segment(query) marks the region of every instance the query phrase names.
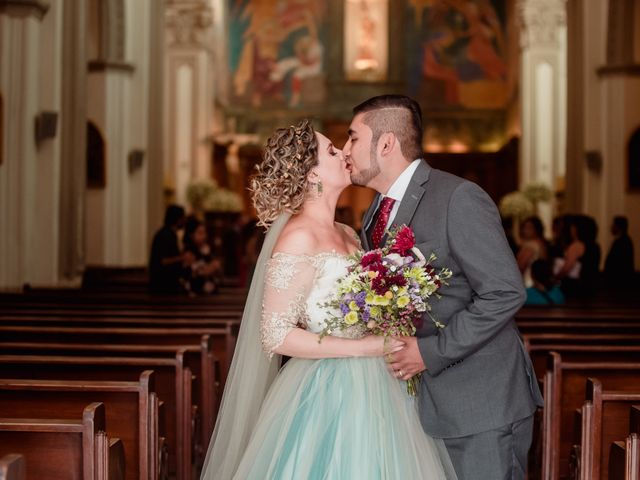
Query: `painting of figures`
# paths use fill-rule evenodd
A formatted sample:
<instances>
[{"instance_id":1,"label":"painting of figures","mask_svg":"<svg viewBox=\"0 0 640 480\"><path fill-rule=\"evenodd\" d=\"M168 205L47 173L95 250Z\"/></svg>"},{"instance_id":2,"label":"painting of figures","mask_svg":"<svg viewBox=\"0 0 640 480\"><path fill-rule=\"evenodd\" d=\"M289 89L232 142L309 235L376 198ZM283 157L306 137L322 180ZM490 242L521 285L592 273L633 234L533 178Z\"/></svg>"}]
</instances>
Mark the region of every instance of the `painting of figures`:
<instances>
[{"instance_id":1,"label":"painting of figures","mask_svg":"<svg viewBox=\"0 0 640 480\"><path fill-rule=\"evenodd\" d=\"M407 79L410 93L434 108L498 109L506 106L508 66L506 59L504 0L408 0L407 5L407 50L409 54L407 61Z\"/></svg>"},{"instance_id":2,"label":"painting of figures","mask_svg":"<svg viewBox=\"0 0 640 480\"><path fill-rule=\"evenodd\" d=\"M325 97L325 51L324 40L326 33L326 2L322 0L229 0L229 54L232 97L236 104L255 107L292 108L321 104Z\"/></svg>"}]
</instances>

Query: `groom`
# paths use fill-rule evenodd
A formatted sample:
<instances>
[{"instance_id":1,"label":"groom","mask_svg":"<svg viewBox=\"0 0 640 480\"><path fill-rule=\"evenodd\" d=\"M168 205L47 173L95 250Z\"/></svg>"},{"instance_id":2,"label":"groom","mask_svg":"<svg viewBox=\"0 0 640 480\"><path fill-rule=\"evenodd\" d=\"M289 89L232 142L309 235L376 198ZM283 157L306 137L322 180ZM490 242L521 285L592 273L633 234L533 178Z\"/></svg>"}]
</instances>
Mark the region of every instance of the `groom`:
<instances>
[{"instance_id":1,"label":"groom","mask_svg":"<svg viewBox=\"0 0 640 480\"><path fill-rule=\"evenodd\" d=\"M449 268L454 275L440 291L442 298L432 302L432 316L446 327L439 330L427 315L415 337L407 338L407 348L387 359L396 377L406 379L423 372L418 395L422 427L433 437L443 439L460 480L524 479L533 426L533 413L542 400L530 359L523 346L513 317L524 302L525 294L521 276L504 234L496 207L487 194L474 183L430 167L423 159L421 109L413 99L399 95L385 95L372 98L355 107L348 140L343 150L354 184L373 188L379 193L364 216L361 237L365 249L375 248L384 243L386 229L393 225L410 224L415 234L417 246L427 259L433 252L437 257L432 266Z\"/></svg>"}]
</instances>

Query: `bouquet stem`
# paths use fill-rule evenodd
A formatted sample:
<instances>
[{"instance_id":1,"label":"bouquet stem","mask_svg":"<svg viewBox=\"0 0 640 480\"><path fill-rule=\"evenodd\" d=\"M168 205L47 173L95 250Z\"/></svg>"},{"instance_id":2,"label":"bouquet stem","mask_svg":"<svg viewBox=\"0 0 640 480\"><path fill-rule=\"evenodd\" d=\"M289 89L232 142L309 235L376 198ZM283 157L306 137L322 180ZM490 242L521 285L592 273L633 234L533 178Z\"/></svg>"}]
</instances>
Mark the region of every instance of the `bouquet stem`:
<instances>
[{"instance_id":1,"label":"bouquet stem","mask_svg":"<svg viewBox=\"0 0 640 480\"><path fill-rule=\"evenodd\" d=\"M407 387L407 391L408 395L413 397L417 396L418 391L418 387L421 376L421 374L418 374L413 377L409 379L406 381Z\"/></svg>"}]
</instances>

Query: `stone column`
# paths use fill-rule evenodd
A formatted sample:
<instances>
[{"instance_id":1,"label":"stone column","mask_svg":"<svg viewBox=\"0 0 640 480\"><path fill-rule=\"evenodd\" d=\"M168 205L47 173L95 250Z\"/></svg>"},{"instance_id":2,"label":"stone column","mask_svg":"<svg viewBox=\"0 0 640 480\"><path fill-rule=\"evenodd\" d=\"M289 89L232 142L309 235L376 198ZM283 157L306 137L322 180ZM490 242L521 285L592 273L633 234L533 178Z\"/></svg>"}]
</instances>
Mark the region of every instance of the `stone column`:
<instances>
[{"instance_id":1,"label":"stone column","mask_svg":"<svg viewBox=\"0 0 640 480\"><path fill-rule=\"evenodd\" d=\"M165 154L163 138L165 125L164 108L164 95L165 51L164 42L165 6L163 0L151 1L150 22L149 81L148 93L149 97L148 116L147 164L148 186L147 198L148 204L148 212L147 245L151 244L152 237L156 229L162 224L164 209L163 195L164 173L164 162Z\"/></svg>"},{"instance_id":2,"label":"stone column","mask_svg":"<svg viewBox=\"0 0 640 480\"><path fill-rule=\"evenodd\" d=\"M168 181L175 188L177 201L182 204L186 203L185 191L188 184L194 178L211 178L211 143L207 140L213 132L214 104L214 89L213 66L214 58L213 13L210 0L167 0L166 17L167 72L165 89L167 128L165 136L166 162L165 174Z\"/></svg>"},{"instance_id":3,"label":"stone column","mask_svg":"<svg viewBox=\"0 0 640 480\"><path fill-rule=\"evenodd\" d=\"M518 9L521 25L521 94L522 136L520 159L520 180L521 186L531 182L541 182L554 189L565 174L566 142L566 48L567 42L565 0L519 0ZM553 211L551 205L542 205L539 212L544 222L549 225Z\"/></svg>"},{"instance_id":4,"label":"stone column","mask_svg":"<svg viewBox=\"0 0 640 480\"><path fill-rule=\"evenodd\" d=\"M60 173L59 268L61 277L70 280L80 276L84 266L85 247L84 242L84 228L86 173L86 130L87 108L86 4L86 0L65 0L63 11L62 66L60 129L61 140Z\"/></svg>"}]
</instances>

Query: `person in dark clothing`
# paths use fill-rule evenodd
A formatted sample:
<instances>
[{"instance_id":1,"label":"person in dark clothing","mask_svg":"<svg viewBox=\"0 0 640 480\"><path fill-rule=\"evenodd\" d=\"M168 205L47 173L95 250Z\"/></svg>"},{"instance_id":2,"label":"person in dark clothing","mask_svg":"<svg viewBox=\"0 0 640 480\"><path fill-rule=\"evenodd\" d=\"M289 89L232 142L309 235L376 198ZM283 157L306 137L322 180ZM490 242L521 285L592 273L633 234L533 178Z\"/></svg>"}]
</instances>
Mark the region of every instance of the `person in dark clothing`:
<instances>
[{"instance_id":1,"label":"person in dark clothing","mask_svg":"<svg viewBox=\"0 0 640 480\"><path fill-rule=\"evenodd\" d=\"M629 282L633 280L633 276L635 272L634 263L634 249L632 240L628 234L628 219L623 216L616 216L613 220L611 228L611 233L615 238L613 242L606 258L604 272L607 282L616 282L617 285L620 282Z\"/></svg>"},{"instance_id":2,"label":"person in dark clothing","mask_svg":"<svg viewBox=\"0 0 640 480\"><path fill-rule=\"evenodd\" d=\"M600 247L596 242L597 232L597 224L593 218L585 215L575 215L564 219L570 226L572 241L565 250L564 257L560 262L556 262L556 276L561 282L561 287L567 296L585 298L593 294L597 287L601 254Z\"/></svg>"},{"instance_id":3,"label":"person in dark clothing","mask_svg":"<svg viewBox=\"0 0 640 480\"><path fill-rule=\"evenodd\" d=\"M204 223L195 217L191 216L186 221L184 239L184 253L189 252L193 254L194 260L189 269L186 287L189 292L193 294L210 294L216 291L222 279L222 275L220 262L214 258L210 246L208 242L207 233Z\"/></svg>"},{"instance_id":4,"label":"person in dark clothing","mask_svg":"<svg viewBox=\"0 0 640 480\"><path fill-rule=\"evenodd\" d=\"M166 210L163 227L153 237L149 263L149 285L152 293L184 293L184 283L185 269L193 263L194 257L191 252L180 253L177 232L183 228L185 223L185 212L183 207L176 205L169 205Z\"/></svg>"},{"instance_id":5,"label":"person in dark clothing","mask_svg":"<svg viewBox=\"0 0 640 480\"><path fill-rule=\"evenodd\" d=\"M551 263L546 260L538 259L531 264L531 275L534 285L526 289L527 299L524 305L560 305L565 303L565 298L563 292L556 284L553 278Z\"/></svg>"}]
</instances>

